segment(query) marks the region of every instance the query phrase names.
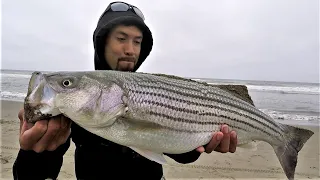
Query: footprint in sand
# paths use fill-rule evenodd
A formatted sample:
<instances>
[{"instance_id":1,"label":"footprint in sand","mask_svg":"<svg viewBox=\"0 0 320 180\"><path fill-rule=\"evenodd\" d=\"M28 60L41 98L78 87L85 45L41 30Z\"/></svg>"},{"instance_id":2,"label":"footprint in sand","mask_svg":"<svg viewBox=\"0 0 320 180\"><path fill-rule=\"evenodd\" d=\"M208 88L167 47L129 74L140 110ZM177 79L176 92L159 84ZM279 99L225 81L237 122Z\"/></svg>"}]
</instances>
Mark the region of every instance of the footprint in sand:
<instances>
[{"instance_id":1,"label":"footprint in sand","mask_svg":"<svg viewBox=\"0 0 320 180\"><path fill-rule=\"evenodd\" d=\"M259 163L265 161L266 162L269 160L267 159L263 156L259 155L252 155L252 156L248 158L248 162L252 165L256 164L256 162Z\"/></svg>"},{"instance_id":2,"label":"footprint in sand","mask_svg":"<svg viewBox=\"0 0 320 180\"><path fill-rule=\"evenodd\" d=\"M7 164L12 157L10 156L2 157L4 156L0 155L1 164Z\"/></svg>"},{"instance_id":3,"label":"footprint in sand","mask_svg":"<svg viewBox=\"0 0 320 180\"><path fill-rule=\"evenodd\" d=\"M1 164L6 164L10 161L7 159L2 157L0 158L1 160Z\"/></svg>"}]
</instances>

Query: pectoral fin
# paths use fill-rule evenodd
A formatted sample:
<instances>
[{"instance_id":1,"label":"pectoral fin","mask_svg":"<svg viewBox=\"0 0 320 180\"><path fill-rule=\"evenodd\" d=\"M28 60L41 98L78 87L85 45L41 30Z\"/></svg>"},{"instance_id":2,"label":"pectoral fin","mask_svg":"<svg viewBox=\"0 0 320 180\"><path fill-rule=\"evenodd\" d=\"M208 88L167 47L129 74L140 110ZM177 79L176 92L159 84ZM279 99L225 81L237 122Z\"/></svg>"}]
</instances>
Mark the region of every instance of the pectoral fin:
<instances>
[{"instance_id":1,"label":"pectoral fin","mask_svg":"<svg viewBox=\"0 0 320 180\"><path fill-rule=\"evenodd\" d=\"M133 150L142 156L148 159L156 162L163 165L163 164L167 164L167 163L166 159L165 159L163 154L158 153L143 149L141 149L134 147L129 147Z\"/></svg>"}]
</instances>

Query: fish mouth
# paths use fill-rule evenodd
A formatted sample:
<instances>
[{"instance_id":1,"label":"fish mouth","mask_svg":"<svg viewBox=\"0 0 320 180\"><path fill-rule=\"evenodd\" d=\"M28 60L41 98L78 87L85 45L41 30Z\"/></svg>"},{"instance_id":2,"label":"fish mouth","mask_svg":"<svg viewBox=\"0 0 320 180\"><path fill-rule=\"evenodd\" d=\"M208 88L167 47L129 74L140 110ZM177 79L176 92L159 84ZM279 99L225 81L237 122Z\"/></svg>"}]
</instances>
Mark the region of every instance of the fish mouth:
<instances>
[{"instance_id":1,"label":"fish mouth","mask_svg":"<svg viewBox=\"0 0 320 180\"><path fill-rule=\"evenodd\" d=\"M25 97L24 104L24 108L25 114L24 112L25 120L29 123L34 123L37 121L50 118L58 115L62 113L54 106L54 100L57 94L46 81L45 75L40 72L37 71L32 73L31 78L29 82L27 96Z\"/></svg>"},{"instance_id":2,"label":"fish mouth","mask_svg":"<svg viewBox=\"0 0 320 180\"><path fill-rule=\"evenodd\" d=\"M54 116L53 114L47 113L42 113L40 109L41 109L46 105L41 104L37 105L33 105L30 103L26 103L24 104L25 114L24 112L25 120L29 123L34 123L41 120L50 118Z\"/></svg>"}]
</instances>

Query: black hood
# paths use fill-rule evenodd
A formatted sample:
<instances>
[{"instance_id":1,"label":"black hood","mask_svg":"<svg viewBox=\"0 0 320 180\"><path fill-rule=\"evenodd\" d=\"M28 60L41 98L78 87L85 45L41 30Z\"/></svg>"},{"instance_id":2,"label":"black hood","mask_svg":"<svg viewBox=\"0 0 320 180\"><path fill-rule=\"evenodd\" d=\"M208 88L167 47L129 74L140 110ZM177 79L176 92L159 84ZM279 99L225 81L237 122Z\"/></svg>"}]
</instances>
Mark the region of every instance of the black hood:
<instances>
[{"instance_id":1,"label":"black hood","mask_svg":"<svg viewBox=\"0 0 320 180\"><path fill-rule=\"evenodd\" d=\"M110 31L117 25L121 24L124 25L134 25L141 29L143 33L143 39L141 43L141 50L139 58L134 70L135 71L140 67L150 53L152 49L153 43L153 39L151 31L141 18L131 11L121 12L114 12L110 11L103 14L102 15L99 20L96 28L93 35L93 41L95 52L94 60L95 70L111 70L111 68L108 64L104 57L104 48L105 40Z\"/></svg>"}]
</instances>

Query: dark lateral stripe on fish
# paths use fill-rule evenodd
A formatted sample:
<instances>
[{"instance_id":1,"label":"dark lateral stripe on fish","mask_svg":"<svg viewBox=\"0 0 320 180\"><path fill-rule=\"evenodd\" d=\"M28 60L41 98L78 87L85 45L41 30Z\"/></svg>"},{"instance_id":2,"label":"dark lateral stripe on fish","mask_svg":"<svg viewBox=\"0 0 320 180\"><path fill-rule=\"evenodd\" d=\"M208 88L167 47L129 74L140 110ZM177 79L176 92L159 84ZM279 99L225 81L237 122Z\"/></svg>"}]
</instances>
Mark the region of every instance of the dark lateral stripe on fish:
<instances>
[{"instance_id":1,"label":"dark lateral stripe on fish","mask_svg":"<svg viewBox=\"0 0 320 180\"><path fill-rule=\"evenodd\" d=\"M266 121L273 125L275 126L273 127L278 127L276 123L277 122L269 121L267 117L263 115L258 111L254 111L254 109L249 106L248 109L245 108L226 101L222 101L221 99L217 98L209 97L205 97L189 93L181 92L181 90L178 91L171 88L162 87L151 85L147 85L139 84L140 88L143 87L148 89L149 88L153 88L156 90L160 89L162 90L171 92L180 95L193 98L197 98L201 100L209 100L213 101L226 105L228 105L236 109L239 109L248 112L257 116L261 118L261 119L268 120ZM218 97L222 95L218 94L215 94L215 93L211 95L219 96ZM241 103L240 100L238 103L242 104ZM228 99L228 100L233 101L233 100ZM138 86L137 88L139 88Z\"/></svg>"},{"instance_id":2,"label":"dark lateral stripe on fish","mask_svg":"<svg viewBox=\"0 0 320 180\"><path fill-rule=\"evenodd\" d=\"M168 96L163 94L153 93L155 92L140 91L136 90L136 93L144 94L148 95L146 94L154 95L159 97L168 98L170 100L175 100L179 102L181 102L193 104L198 106L202 106L212 108L217 108L221 110L225 110L226 111L235 113L239 115L241 115L239 112L224 108L215 106L210 104L204 104L191 101L180 99L175 98L171 96ZM258 122L264 126L266 126L275 131L279 133L281 133L277 130L276 130L270 126L266 124L265 125L262 121L258 121L258 120L246 115L243 115L253 120ZM229 105L222 101L218 100L215 101L224 105ZM265 120L266 120L265 118L260 116L253 112L252 111L252 115L255 115ZM240 108L242 110L246 112L249 112L245 110L246 109ZM277 126L275 124L271 123L272 124L277 128ZM237 105L236 107L238 107Z\"/></svg>"},{"instance_id":3,"label":"dark lateral stripe on fish","mask_svg":"<svg viewBox=\"0 0 320 180\"><path fill-rule=\"evenodd\" d=\"M208 94L212 94L213 92L211 88L207 88L207 87L211 87L218 90L214 91L214 93L229 99L231 99L239 103L243 103L243 102L248 106L252 106L249 103L238 99L239 98L232 96L234 95L229 95L229 93L217 87L208 85L209 86L205 86L205 85L201 83L183 80L179 79L177 80L173 79L173 81L168 81L165 79L163 78L169 78L167 77L156 77L157 81L155 82L153 78L147 77L147 80L137 84L146 84L151 83L156 84L160 82L161 82L162 85L165 85L169 87L176 87L185 90L193 91L196 92L203 90L207 91ZM199 86L204 88L197 88L195 87L200 87Z\"/></svg>"},{"instance_id":4,"label":"dark lateral stripe on fish","mask_svg":"<svg viewBox=\"0 0 320 180\"><path fill-rule=\"evenodd\" d=\"M179 89L187 90L195 92L201 91L201 89L197 88L191 88L195 86L200 86L203 87L203 90L207 91L208 94L213 95L218 95L239 103L243 104L245 106L250 108L251 110L251 104L245 101L243 101L239 99L238 98L228 94L222 94L225 93L229 93L223 90L218 88L219 87L212 86L213 88L221 90L221 92L218 91L212 92L212 89L207 89L206 86L201 83L182 79L171 79L170 77L162 76L157 76L153 77L153 78L145 74L138 74L138 76L133 77L129 77L130 81L135 81L134 85L135 87L142 86L146 87L147 86L151 86L152 83L152 87L156 88L158 88L153 85L155 84L159 84L168 86L170 88L175 87ZM174 81L167 81L167 77L168 78ZM260 115L264 116L264 114L260 113ZM190 84L194 85L194 86L190 86ZM157 81L153 80L156 79ZM210 85L207 86L211 87Z\"/></svg>"},{"instance_id":5,"label":"dark lateral stripe on fish","mask_svg":"<svg viewBox=\"0 0 320 180\"><path fill-rule=\"evenodd\" d=\"M193 129L195 130L185 129L175 128L171 126L159 125L166 129L178 132L191 133L212 133L213 131L212 129L208 130L201 130ZM228 126L232 128L235 128L245 131L247 130L241 127L235 126L231 124L228 124ZM163 117L161 114L153 112L151 112L150 115L161 117ZM220 126L221 124L217 122L213 122L213 123L209 125L213 125ZM170 120L172 119L169 117L165 117L166 118ZM176 122L180 122L182 121L178 121Z\"/></svg>"},{"instance_id":6,"label":"dark lateral stripe on fish","mask_svg":"<svg viewBox=\"0 0 320 180\"><path fill-rule=\"evenodd\" d=\"M192 130L188 129L184 129L176 128L171 126L159 125L160 126L166 129L178 132L189 133L212 133L213 130L198 130L196 129ZM211 125L215 125L219 126L221 124L216 123L218 124L213 124ZM234 128L234 126L230 125L229 126L229 127ZM153 114L154 116L156 115L154 114ZM244 130L243 128L242 130Z\"/></svg>"},{"instance_id":7,"label":"dark lateral stripe on fish","mask_svg":"<svg viewBox=\"0 0 320 180\"><path fill-rule=\"evenodd\" d=\"M165 114L152 111L147 112L151 115L162 117L166 118L173 121L186 123L193 124L210 125L221 125L220 123L212 121L203 122L193 121L195 120L190 120L178 117L175 117ZM266 131L262 128L257 127L252 124L248 123L244 121L240 121L234 118L229 117L222 115L216 115L216 117L223 118L240 123L251 127L252 128L260 131L263 132L269 136L275 136ZM235 128L240 129L246 131L248 131L240 126L237 126L230 124L227 125L231 127L231 128ZM278 136L275 138L279 138ZM171 127L170 127L171 129L173 128ZM181 131L181 129L178 130Z\"/></svg>"},{"instance_id":8,"label":"dark lateral stripe on fish","mask_svg":"<svg viewBox=\"0 0 320 180\"><path fill-rule=\"evenodd\" d=\"M225 103L229 103L225 105L229 105L235 108L238 108L242 110L247 111L258 116L263 119L268 119L268 117L264 114L258 111L255 111L251 104L250 104L231 95L227 95L227 94L228 93L220 89L221 93L218 91L212 91L208 88L207 94L209 95L222 97L229 101L243 105L244 107L238 106L232 103L225 102ZM157 86L154 84L158 84L156 83L150 79L149 81L145 82L137 83L142 87L148 87L158 89L160 89L172 92L183 95L201 99L204 100L203 97L198 95L186 93L181 91L182 90L188 90L188 89L192 92L196 92L196 93L202 89L187 88L189 87L179 86L179 84L174 84L164 83L164 82L161 84L168 84L166 85L170 87ZM277 124L271 121L268 122L272 124L277 128ZM211 100L218 101L218 99L213 99L209 97L205 97ZM171 89L173 88L177 88L177 90ZM226 93L226 95L222 93L222 92Z\"/></svg>"},{"instance_id":9,"label":"dark lateral stripe on fish","mask_svg":"<svg viewBox=\"0 0 320 180\"><path fill-rule=\"evenodd\" d=\"M163 78L156 77L157 81L156 82L148 76L143 75L142 73L142 77L138 77L139 81L135 84L135 88L140 89L141 87L150 88L154 88L155 90L160 89L178 94L179 95L188 96L194 98L198 98L202 100L211 100L215 101L224 105L228 105L236 109L239 109L252 114L266 121L274 126L274 127L271 126L263 123L263 122L256 119L254 120L262 124L279 133L281 133L280 132L274 129L279 128L275 122L271 121L268 120L268 116L258 111L256 111L252 108L250 104L244 101L237 99L237 98L230 95L225 95L219 92L212 92L209 88L207 94L220 97L222 96L226 99L225 101L209 97L203 97L198 95L181 92L181 88L183 90L189 89L190 91L197 92L202 89L200 89L188 88L184 86L182 86L177 83L172 84L167 82L163 82ZM160 80L161 84L165 84L170 87L156 86ZM227 100L237 103L241 104L241 105L237 105L232 103L227 102ZM185 81L176 80L178 81L176 82L182 82L184 83ZM209 106L211 108L213 108L210 104ZM132 80L136 80L134 77ZM176 88L177 90L173 89L171 88ZM160 93L160 97L164 97L161 95ZM190 103L194 103L191 100ZM245 107L240 106L244 105ZM230 110L225 110L228 111Z\"/></svg>"},{"instance_id":10,"label":"dark lateral stripe on fish","mask_svg":"<svg viewBox=\"0 0 320 180\"><path fill-rule=\"evenodd\" d=\"M249 108L252 109L252 105L251 104L236 97L223 90L218 87L214 86L211 86L209 83L207 86L201 83L187 80L175 79L172 80L174 81L167 81L167 78L171 80L170 77L161 77L160 75L160 77L156 77L157 81L154 81L154 79L149 77L144 77L146 81L142 81L138 82L138 84L143 85L147 85L152 83L155 84L161 83L161 85L165 85L169 87L170 88L175 87L181 89L196 92L203 90L208 92L205 92L212 95L219 95L228 99L230 99L235 102L240 103ZM260 115L264 116L264 114L259 112L257 112L261 114ZM200 86L202 88L196 88L197 86L199 87ZM212 88L215 89L213 92ZM207 88L207 87L211 87L211 88Z\"/></svg>"},{"instance_id":11,"label":"dark lateral stripe on fish","mask_svg":"<svg viewBox=\"0 0 320 180\"><path fill-rule=\"evenodd\" d=\"M207 115L212 117L216 117L221 118L219 117L225 118L229 120L233 120L240 123L247 125L255 129L260 130L266 133L267 134L272 135L259 127L249 123L245 121L238 120L238 119L223 115L219 115L211 112L205 112L207 113L202 113L200 114L204 116ZM175 110L173 111L178 111L190 113L197 114L197 111L184 108L179 108L174 106L168 105L162 103L149 100L144 100L144 102L151 104L153 104L158 106L162 106L168 109ZM215 125L220 124L214 121L199 121L181 118L182 117L176 117L174 118L179 119L178 122L182 122L195 124L204 125ZM281 133L274 131L275 132L279 133L281 136ZM151 112L155 113L156 112L151 111ZM257 120L252 119L255 121ZM242 115L240 114L239 114L240 116ZM263 127L265 127L264 125Z\"/></svg>"},{"instance_id":12,"label":"dark lateral stripe on fish","mask_svg":"<svg viewBox=\"0 0 320 180\"><path fill-rule=\"evenodd\" d=\"M236 114L240 116L246 117L262 125L263 127L267 127L271 130L280 134L282 133L279 130L272 127L252 117L238 112L233 110L220 107L210 104L206 104L190 101L182 99L175 98L175 97L162 94L153 92L142 91L134 90L130 90L133 92L139 94L147 95L151 95L169 99L170 100L174 100L178 102L187 103L193 104L193 105L206 107L214 109L213 108L229 112ZM144 100L144 102L151 104L153 104L166 107L166 108L171 109L177 111L183 111L188 113L197 114L198 114L198 111L196 110L189 109L185 108L181 108L165 104L158 102L148 100ZM212 115L209 113L201 113L201 115ZM223 104L225 104L223 102L219 101L217 102Z\"/></svg>"}]
</instances>

